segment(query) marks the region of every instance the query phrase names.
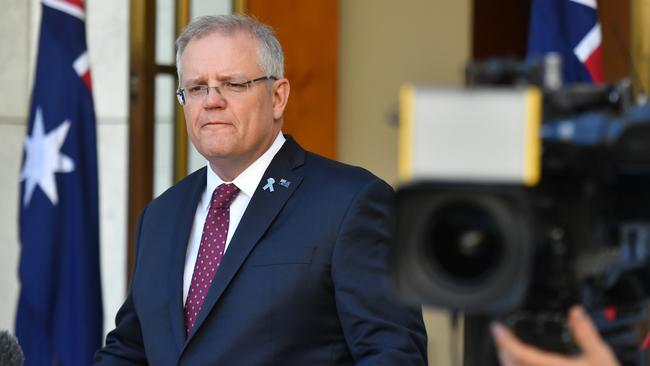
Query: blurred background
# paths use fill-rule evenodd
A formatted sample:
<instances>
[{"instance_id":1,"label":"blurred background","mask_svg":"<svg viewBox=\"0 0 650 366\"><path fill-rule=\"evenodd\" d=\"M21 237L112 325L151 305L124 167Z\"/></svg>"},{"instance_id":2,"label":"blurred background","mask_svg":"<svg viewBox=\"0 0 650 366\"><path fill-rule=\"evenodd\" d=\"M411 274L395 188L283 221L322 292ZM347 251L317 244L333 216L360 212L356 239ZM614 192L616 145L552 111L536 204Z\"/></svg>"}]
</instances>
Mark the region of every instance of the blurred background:
<instances>
[{"instance_id":1,"label":"blurred background","mask_svg":"<svg viewBox=\"0 0 650 366\"><path fill-rule=\"evenodd\" d=\"M182 117L174 93L177 86L174 41L181 28L194 16L223 13L248 13L275 28L285 51L287 76L293 86L286 114L284 132L294 135L305 148L343 162L363 166L395 186L397 182L398 87L407 82L456 86L464 84L464 65L468 60L499 56L526 57L531 0L272 0L117 0L109 1L87 0L86 5L86 28L96 116L100 204L100 256L105 330L112 329L115 314L126 293L133 256L132 232L138 213L146 203L180 179L205 164L188 142ZM20 249L18 238L19 178L34 75L42 4L36 0L0 0L0 94L0 164L5 172L0 177L0 329L13 329L19 289L17 271ZM649 40L650 6L648 0L601 0L597 3L602 29L605 82L631 75L633 63L639 80L649 80ZM424 312L430 338L429 352L431 365L449 365L449 320L444 313L428 309Z\"/></svg>"}]
</instances>

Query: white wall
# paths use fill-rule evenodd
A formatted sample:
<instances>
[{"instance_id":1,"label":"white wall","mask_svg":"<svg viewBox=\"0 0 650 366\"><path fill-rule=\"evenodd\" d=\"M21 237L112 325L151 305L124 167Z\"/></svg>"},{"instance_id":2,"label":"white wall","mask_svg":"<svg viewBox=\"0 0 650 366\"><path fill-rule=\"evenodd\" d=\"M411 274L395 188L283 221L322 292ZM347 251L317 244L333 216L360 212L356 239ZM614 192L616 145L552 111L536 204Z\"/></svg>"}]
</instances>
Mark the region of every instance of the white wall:
<instances>
[{"instance_id":1,"label":"white wall","mask_svg":"<svg viewBox=\"0 0 650 366\"><path fill-rule=\"evenodd\" d=\"M87 39L93 77L93 90L98 126L97 130L100 204L100 230L102 283L104 312L104 329L109 330L114 327L114 317L126 294L127 217L128 149L128 111L129 15L129 0L119 0L103 1L87 1Z\"/></svg>"},{"instance_id":2,"label":"white wall","mask_svg":"<svg viewBox=\"0 0 650 366\"><path fill-rule=\"evenodd\" d=\"M0 90L0 163L4 172L0 176L0 213L0 289L3 299L0 303L0 329L14 329L14 311L18 294L17 269L19 248L17 243L18 229L17 225L18 199L18 177L25 126L25 117L28 106L28 73L29 45L30 3L25 1L0 0L0 7L5 10L0 13L0 46L3 50L0 54Z\"/></svg>"},{"instance_id":3,"label":"white wall","mask_svg":"<svg viewBox=\"0 0 650 366\"><path fill-rule=\"evenodd\" d=\"M464 67L470 56L471 46L471 0L413 0L401 2L390 0L340 0L339 102L338 155L340 160L365 167L392 184L397 183L397 127L393 118L398 111L398 91L400 86L407 82L443 85L463 85Z\"/></svg>"},{"instance_id":4,"label":"white wall","mask_svg":"<svg viewBox=\"0 0 650 366\"><path fill-rule=\"evenodd\" d=\"M100 227L102 280L104 301L105 328L110 328L116 311L123 300L126 289L126 207L127 147L128 65L128 0L114 0L110 1L88 1L86 25L91 66L97 123L100 194ZM0 55L0 116L0 161L4 174L0 174L0 202L6 203L0 206L0 290L4 298L0 305L0 329L14 329L14 320L19 288L17 273L19 251L18 234L18 217L19 174L22 155L22 147L26 126L38 37L41 8L37 0L26 1L0 0L0 47L4 50Z\"/></svg>"}]
</instances>

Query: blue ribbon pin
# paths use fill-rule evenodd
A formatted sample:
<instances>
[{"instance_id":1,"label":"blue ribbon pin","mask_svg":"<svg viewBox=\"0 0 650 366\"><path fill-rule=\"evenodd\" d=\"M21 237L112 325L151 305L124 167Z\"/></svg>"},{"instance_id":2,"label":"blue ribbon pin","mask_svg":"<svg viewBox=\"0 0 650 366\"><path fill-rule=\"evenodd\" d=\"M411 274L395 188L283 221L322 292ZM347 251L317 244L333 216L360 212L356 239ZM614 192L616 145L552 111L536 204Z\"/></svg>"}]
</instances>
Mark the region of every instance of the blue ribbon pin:
<instances>
[{"instance_id":1,"label":"blue ribbon pin","mask_svg":"<svg viewBox=\"0 0 650 366\"><path fill-rule=\"evenodd\" d=\"M275 191L274 190L273 184L275 183L275 179L271 177L267 179L267 183L263 188L263 190L267 190L267 189L271 192Z\"/></svg>"}]
</instances>

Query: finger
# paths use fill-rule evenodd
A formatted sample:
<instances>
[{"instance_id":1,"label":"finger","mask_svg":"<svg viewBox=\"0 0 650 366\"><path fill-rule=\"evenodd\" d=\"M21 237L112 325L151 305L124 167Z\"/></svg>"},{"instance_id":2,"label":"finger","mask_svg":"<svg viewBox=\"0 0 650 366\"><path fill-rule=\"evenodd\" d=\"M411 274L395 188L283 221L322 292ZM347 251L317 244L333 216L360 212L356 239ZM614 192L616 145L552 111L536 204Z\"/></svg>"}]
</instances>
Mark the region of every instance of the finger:
<instances>
[{"instance_id":1,"label":"finger","mask_svg":"<svg viewBox=\"0 0 650 366\"><path fill-rule=\"evenodd\" d=\"M593 322L581 306L573 306L569 312L569 327L573 335L576 342L584 353L602 352L603 348L606 346Z\"/></svg>"},{"instance_id":2,"label":"finger","mask_svg":"<svg viewBox=\"0 0 650 366\"><path fill-rule=\"evenodd\" d=\"M497 353L498 353L499 365L502 366L518 366L513 361L508 353L499 350Z\"/></svg>"},{"instance_id":3,"label":"finger","mask_svg":"<svg viewBox=\"0 0 650 366\"><path fill-rule=\"evenodd\" d=\"M569 358L565 356L549 352L545 352L526 344L521 341L505 327L498 323L494 323L491 330L497 346L500 360L503 365L514 366L514 365L523 366L571 366L579 364L577 360Z\"/></svg>"}]
</instances>

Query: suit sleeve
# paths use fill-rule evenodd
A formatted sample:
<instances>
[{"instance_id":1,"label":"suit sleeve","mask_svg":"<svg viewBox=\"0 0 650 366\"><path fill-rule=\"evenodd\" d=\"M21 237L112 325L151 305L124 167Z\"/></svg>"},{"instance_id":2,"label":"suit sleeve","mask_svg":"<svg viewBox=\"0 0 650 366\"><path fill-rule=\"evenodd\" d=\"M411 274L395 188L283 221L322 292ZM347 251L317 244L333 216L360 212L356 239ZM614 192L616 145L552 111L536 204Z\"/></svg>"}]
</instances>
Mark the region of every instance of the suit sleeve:
<instances>
[{"instance_id":1,"label":"suit sleeve","mask_svg":"<svg viewBox=\"0 0 650 366\"><path fill-rule=\"evenodd\" d=\"M138 317L133 304L133 295L131 290L129 290L128 296L116 315L116 328L107 335L106 340L106 345L96 352L94 365L99 366L125 366L148 365L144 348L142 334ZM138 244L143 220L146 207L141 214L138 222L136 240ZM136 264L133 276L134 280L136 276L137 266L137 257Z\"/></svg>"},{"instance_id":2,"label":"suit sleeve","mask_svg":"<svg viewBox=\"0 0 650 366\"><path fill-rule=\"evenodd\" d=\"M379 179L374 179L360 190L351 202L340 228L332 257L332 276L334 284L337 310L348 345L358 365L427 365L426 356L427 340L421 310L407 307L391 296L388 290L388 244L391 222L392 188Z\"/></svg>"}]
</instances>

